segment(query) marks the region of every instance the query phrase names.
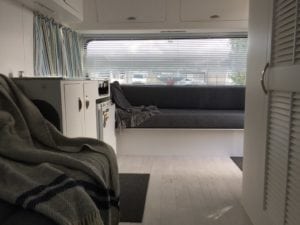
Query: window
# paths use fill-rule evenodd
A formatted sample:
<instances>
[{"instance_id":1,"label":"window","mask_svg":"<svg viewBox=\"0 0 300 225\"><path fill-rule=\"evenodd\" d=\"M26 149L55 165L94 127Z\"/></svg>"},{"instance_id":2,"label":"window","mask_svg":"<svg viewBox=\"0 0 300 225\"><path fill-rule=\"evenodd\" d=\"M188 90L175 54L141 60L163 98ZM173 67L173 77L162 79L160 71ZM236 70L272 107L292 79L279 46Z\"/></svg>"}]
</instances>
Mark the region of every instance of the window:
<instances>
[{"instance_id":1,"label":"window","mask_svg":"<svg viewBox=\"0 0 300 225\"><path fill-rule=\"evenodd\" d=\"M205 39L176 39L154 40L94 40L87 43L85 51L85 73L91 77L107 77L114 81L116 80L123 84L172 85L244 85L246 76L247 44L247 38L215 38Z\"/></svg>"}]
</instances>

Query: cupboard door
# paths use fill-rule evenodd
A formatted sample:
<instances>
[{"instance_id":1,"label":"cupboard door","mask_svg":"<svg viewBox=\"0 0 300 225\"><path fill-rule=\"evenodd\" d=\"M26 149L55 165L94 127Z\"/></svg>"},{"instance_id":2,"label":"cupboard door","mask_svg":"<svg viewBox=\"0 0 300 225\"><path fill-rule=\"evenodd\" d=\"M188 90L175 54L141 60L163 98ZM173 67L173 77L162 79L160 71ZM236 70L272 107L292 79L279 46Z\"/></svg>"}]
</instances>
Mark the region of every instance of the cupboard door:
<instances>
[{"instance_id":1,"label":"cupboard door","mask_svg":"<svg viewBox=\"0 0 300 225\"><path fill-rule=\"evenodd\" d=\"M300 171L300 161L299 154L300 150L299 137L299 115L300 77L299 73L300 69L299 53L300 39L299 28L300 20L300 12L299 8L300 4L299 0L273 0L273 19L271 24L272 30L271 34L272 42L270 50L270 61L269 68L266 74L268 83L265 91L269 98L268 109L268 125L266 129L267 135L266 157L265 186L265 196L264 200L265 206L265 210L268 214L274 225L296 225L300 224L300 201L299 192L300 181L299 177Z\"/></svg>"},{"instance_id":2,"label":"cupboard door","mask_svg":"<svg viewBox=\"0 0 300 225\"><path fill-rule=\"evenodd\" d=\"M225 21L230 20L228 21L248 20L248 0L180 0L181 7L180 12L181 16L181 20L186 22L199 21L207 21L212 20L210 17L216 15L220 18L214 18L213 17L213 21L218 20Z\"/></svg>"},{"instance_id":3,"label":"cupboard door","mask_svg":"<svg viewBox=\"0 0 300 225\"><path fill-rule=\"evenodd\" d=\"M84 136L84 109L83 94L83 90L82 83L67 83L63 85L64 91L64 96L65 118L65 123L64 134L69 137L80 137Z\"/></svg>"},{"instance_id":4,"label":"cupboard door","mask_svg":"<svg viewBox=\"0 0 300 225\"><path fill-rule=\"evenodd\" d=\"M267 116L265 110L267 107L268 99L260 87L261 72L268 60L268 55L270 19L272 16L272 0L250 0L249 31L249 45L246 88L245 117L244 155L243 164L243 196L242 194L244 208L251 219L254 225L273 225L264 209L264 196L265 174L266 138Z\"/></svg>"},{"instance_id":5,"label":"cupboard door","mask_svg":"<svg viewBox=\"0 0 300 225\"><path fill-rule=\"evenodd\" d=\"M84 87L84 99L85 119L85 136L88 137L93 138L97 138L97 119L96 104L96 100L98 97L98 82L96 81L85 81L83 85Z\"/></svg>"},{"instance_id":6,"label":"cupboard door","mask_svg":"<svg viewBox=\"0 0 300 225\"><path fill-rule=\"evenodd\" d=\"M100 17L99 22L118 23L131 22L129 23L136 22L161 22L165 21L166 11L166 0L97 0L98 8L98 13Z\"/></svg>"},{"instance_id":7,"label":"cupboard door","mask_svg":"<svg viewBox=\"0 0 300 225\"><path fill-rule=\"evenodd\" d=\"M116 147L116 143L115 126L115 104L109 103L110 105L107 112L107 117L105 125L106 126L102 129L104 130L103 135L103 140L113 148L115 152L117 151ZM104 117L103 120L105 120Z\"/></svg>"},{"instance_id":8,"label":"cupboard door","mask_svg":"<svg viewBox=\"0 0 300 225\"><path fill-rule=\"evenodd\" d=\"M299 73L300 69L299 53L300 39L300 0L267 0L262 4L262 0L252 0L250 6L250 44L248 72L248 77L256 70L259 59L266 64L262 73L261 80L254 82L254 77L247 80L245 150L244 185L244 205L255 225L265 224L280 225L300 225L300 193L299 189L300 185L300 134L300 107L300 77ZM259 112L263 111L267 118L265 122L267 126L261 127L260 119L256 117L254 110ZM264 98L250 99L259 92L253 92L253 87L261 89L259 94L264 93ZM268 24L262 19L272 8L273 14ZM257 104L262 99L267 99L264 107ZM266 221L262 223L258 218L263 215ZM264 174L264 182L261 186L261 174ZM261 167L261 158L264 158L264 167ZM269 36L269 41L265 44L266 36ZM267 54L263 53L264 48L268 50ZM268 56L266 61L260 57ZM251 47L252 40L257 40ZM264 145L257 145L263 141ZM255 178L257 182L251 182ZM265 47L261 46L264 42ZM263 197L260 196L263 191Z\"/></svg>"},{"instance_id":9,"label":"cupboard door","mask_svg":"<svg viewBox=\"0 0 300 225\"><path fill-rule=\"evenodd\" d=\"M71 7L71 8L80 13L82 13L83 9L83 1L81 0L64 0L65 3Z\"/></svg>"}]
</instances>

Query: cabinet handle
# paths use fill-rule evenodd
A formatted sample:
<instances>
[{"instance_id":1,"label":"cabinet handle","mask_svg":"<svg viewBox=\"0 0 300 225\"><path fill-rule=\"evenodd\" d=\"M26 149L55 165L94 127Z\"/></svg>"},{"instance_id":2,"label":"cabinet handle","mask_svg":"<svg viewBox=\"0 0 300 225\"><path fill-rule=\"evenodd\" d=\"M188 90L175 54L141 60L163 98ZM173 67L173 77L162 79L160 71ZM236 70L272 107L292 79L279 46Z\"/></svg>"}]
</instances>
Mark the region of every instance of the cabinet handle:
<instances>
[{"instance_id":1,"label":"cabinet handle","mask_svg":"<svg viewBox=\"0 0 300 225\"><path fill-rule=\"evenodd\" d=\"M270 64L268 63L267 62L262 72L261 73L261 86L265 94L268 94L268 91L265 84L265 79L266 73L268 69Z\"/></svg>"},{"instance_id":2,"label":"cabinet handle","mask_svg":"<svg viewBox=\"0 0 300 225\"><path fill-rule=\"evenodd\" d=\"M88 98L88 96L86 96L86 102L85 100L86 108L87 109L88 109L90 104L90 102Z\"/></svg>"},{"instance_id":3,"label":"cabinet handle","mask_svg":"<svg viewBox=\"0 0 300 225\"><path fill-rule=\"evenodd\" d=\"M81 98L78 98L78 103L79 111L81 111L82 107L82 102Z\"/></svg>"}]
</instances>

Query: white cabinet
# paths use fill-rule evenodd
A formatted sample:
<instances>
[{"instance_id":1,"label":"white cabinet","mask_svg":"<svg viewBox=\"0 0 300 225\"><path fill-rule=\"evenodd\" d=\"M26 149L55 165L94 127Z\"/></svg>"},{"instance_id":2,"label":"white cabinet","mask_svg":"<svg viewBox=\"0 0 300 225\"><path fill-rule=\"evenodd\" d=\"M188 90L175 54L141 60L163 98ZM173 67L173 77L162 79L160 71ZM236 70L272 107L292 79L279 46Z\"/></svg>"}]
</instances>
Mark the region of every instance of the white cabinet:
<instances>
[{"instance_id":1,"label":"white cabinet","mask_svg":"<svg viewBox=\"0 0 300 225\"><path fill-rule=\"evenodd\" d=\"M21 79L15 79L15 81L20 88L24 91L27 96L33 100L42 102L42 104L53 108L53 113L49 116L54 116L57 114L59 121L57 126L63 133L65 135L69 137L84 137L97 138L97 116L96 101L99 97L98 88L99 81L70 80L37 78L25 78Z\"/></svg>"},{"instance_id":2,"label":"white cabinet","mask_svg":"<svg viewBox=\"0 0 300 225\"><path fill-rule=\"evenodd\" d=\"M165 20L166 12L166 0L97 0L99 20L104 22L113 23L122 23L126 22L130 23L151 22L162 22Z\"/></svg>"},{"instance_id":3,"label":"white cabinet","mask_svg":"<svg viewBox=\"0 0 300 225\"><path fill-rule=\"evenodd\" d=\"M168 34L172 32L177 33L187 32L204 33L210 33L219 32L223 33L232 32L247 32L248 22L248 10L249 0L84 0L84 19L82 23L73 26L74 29L84 31L87 33L130 33L134 32L143 33L153 33L162 32ZM217 14L220 18L209 18Z\"/></svg>"},{"instance_id":4,"label":"white cabinet","mask_svg":"<svg viewBox=\"0 0 300 225\"><path fill-rule=\"evenodd\" d=\"M83 0L16 0L18 1L34 11L37 11L46 16L47 16L51 17L60 22L69 24L82 22L83 20Z\"/></svg>"},{"instance_id":5,"label":"white cabinet","mask_svg":"<svg viewBox=\"0 0 300 225\"><path fill-rule=\"evenodd\" d=\"M182 21L190 22L197 21L215 21L213 20L222 21L228 21L248 20L248 0L180 0L181 2L180 14ZM210 18L213 16L214 18Z\"/></svg>"}]
</instances>

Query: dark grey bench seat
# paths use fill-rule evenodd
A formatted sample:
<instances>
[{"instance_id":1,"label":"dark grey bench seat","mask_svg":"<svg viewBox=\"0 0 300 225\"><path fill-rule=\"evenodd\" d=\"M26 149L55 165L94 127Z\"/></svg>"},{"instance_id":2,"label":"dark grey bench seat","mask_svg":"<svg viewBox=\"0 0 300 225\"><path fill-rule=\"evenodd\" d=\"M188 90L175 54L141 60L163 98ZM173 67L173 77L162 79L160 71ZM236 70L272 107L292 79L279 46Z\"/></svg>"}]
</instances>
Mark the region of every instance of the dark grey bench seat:
<instances>
[{"instance_id":1,"label":"dark grey bench seat","mask_svg":"<svg viewBox=\"0 0 300 225\"><path fill-rule=\"evenodd\" d=\"M130 103L135 106L146 105L154 105L158 107L161 112L147 120L136 128L171 128L216 129L244 129L245 86L174 86L152 85L123 85L122 88L124 94Z\"/></svg>"},{"instance_id":2,"label":"dark grey bench seat","mask_svg":"<svg viewBox=\"0 0 300 225\"><path fill-rule=\"evenodd\" d=\"M192 109L188 110L184 109L160 109L161 113L154 116L150 118L136 128L176 128L205 129L243 129L244 125L244 111L240 110L198 110Z\"/></svg>"}]
</instances>

